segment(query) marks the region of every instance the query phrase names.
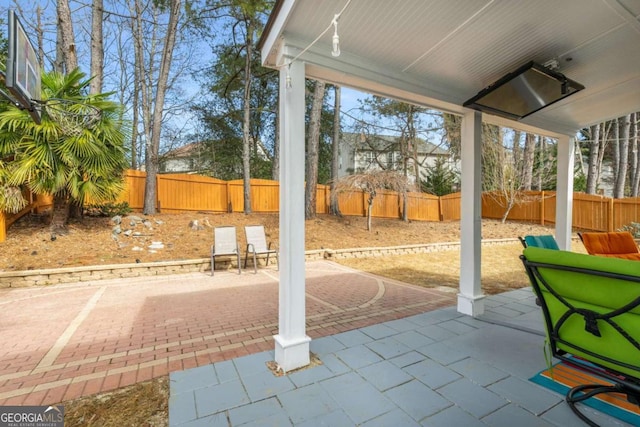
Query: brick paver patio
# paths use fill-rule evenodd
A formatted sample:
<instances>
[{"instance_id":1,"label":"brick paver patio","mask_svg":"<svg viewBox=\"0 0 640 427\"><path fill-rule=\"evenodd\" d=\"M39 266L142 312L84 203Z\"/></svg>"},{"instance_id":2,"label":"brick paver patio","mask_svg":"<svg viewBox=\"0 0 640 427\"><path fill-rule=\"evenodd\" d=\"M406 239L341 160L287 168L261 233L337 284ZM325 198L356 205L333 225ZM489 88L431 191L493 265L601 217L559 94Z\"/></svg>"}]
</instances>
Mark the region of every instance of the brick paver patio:
<instances>
[{"instance_id":1,"label":"brick paver patio","mask_svg":"<svg viewBox=\"0 0 640 427\"><path fill-rule=\"evenodd\" d=\"M243 272L240 276L231 271L217 273L213 278L206 273L88 282L47 287L8 289L0 289L0 405L46 405L115 389L177 371L273 349L272 336L278 332L278 271L264 268L257 273ZM316 338L428 311L455 303L455 290L426 289L356 271L327 261L307 262L307 334Z\"/></svg>"}]
</instances>

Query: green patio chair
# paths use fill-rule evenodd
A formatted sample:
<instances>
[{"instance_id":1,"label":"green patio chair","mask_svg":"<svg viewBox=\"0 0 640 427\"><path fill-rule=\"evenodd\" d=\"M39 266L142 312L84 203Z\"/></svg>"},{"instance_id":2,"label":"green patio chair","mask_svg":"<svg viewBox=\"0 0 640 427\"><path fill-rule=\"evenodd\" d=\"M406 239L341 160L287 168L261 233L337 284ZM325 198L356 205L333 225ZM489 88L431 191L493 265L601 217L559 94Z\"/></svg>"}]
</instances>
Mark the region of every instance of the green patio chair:
<instances>
[{"instance_id":1,"label":"green patio chair","mask_svg":"<svg viewBox=\"0 0 640 427\"><path fill-rule=\"evenodd\" d=\"M528 247L536 247L550 249L559 250L559 247L553 235L537 235L539 236L531 235L526 235L526 236L518 238L525 248Z\"/></svg>"},{"instance_id":2,"label":"green patio chair","mask_svg":"<svg viewBox=\"0 0 640 427\"><path fill-rule=\"evenodd\" d=\"M600 384L582 384L570 389L566 396L566 401L575 414L591 426L597 426L575 405L600 393L620 393L626 395L628 401L637 405L640 401L640 272L637 261L601 257L565 251L526 247L521 258L534 290L541 303L548 342L553 357L609 382L611 386Z\"/></svg>"}]
</instances>

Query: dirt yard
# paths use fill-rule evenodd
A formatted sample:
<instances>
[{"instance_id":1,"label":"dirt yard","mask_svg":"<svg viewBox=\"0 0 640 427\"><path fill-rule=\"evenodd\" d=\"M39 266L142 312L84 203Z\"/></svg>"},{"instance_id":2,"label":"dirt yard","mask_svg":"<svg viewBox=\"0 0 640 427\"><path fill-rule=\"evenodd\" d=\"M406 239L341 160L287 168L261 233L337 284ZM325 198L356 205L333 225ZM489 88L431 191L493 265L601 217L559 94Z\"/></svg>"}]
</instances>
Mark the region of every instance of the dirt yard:
<instances>
[{"instance_id":1,"label":"dirt yard","mask_svg":"<svg viewBox=\"0 0 640 427\"><path fill-rule=\"evenodd\" d=\"M240 248L244 249L244 225L264 224L267 234L267 239L277 245L279 221L276 214L194 214L144 216L140 214L131 214L141 220L148 220L145 225L128 217L123 218L118 235L113 232L114 225L110 218L88 217L69 224L69 233L52 241L47 227L41 217L27 215L11 226L7 232L7 241L0 243L0 271L28 270L90 265L96 265L208 258L213 237L212 227L223 225L237 225ZM306 249L373 247L456 241L460 240L459 222L406 222L390 219L373 219L371 232L366 230L366 219L362 217L349 217L339 218L328 215L320 215L317 219L305 221ZM484 220L482 224L482 239L511 238L526 234L543 234L552 232L550 228L534 224L509 222L504 225L498 221ZM148 248L154 242L161 242L165 248L154 250Z\"/></svg>"}]
</instances>

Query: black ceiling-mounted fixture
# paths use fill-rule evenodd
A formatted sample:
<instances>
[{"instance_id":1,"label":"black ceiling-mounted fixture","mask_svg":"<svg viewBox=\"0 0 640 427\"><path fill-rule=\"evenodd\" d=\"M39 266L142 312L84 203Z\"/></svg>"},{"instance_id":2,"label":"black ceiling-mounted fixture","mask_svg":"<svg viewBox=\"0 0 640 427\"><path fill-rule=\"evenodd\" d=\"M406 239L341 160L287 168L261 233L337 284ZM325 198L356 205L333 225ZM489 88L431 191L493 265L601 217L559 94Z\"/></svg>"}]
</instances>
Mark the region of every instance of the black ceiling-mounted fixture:
<instances>
[{"instance_id":1,"label":"black ceiling-mounted fixture","mask_svg":"<svg viewBox=\"0 0 640 427\"><path fill-rule=\"evenodd\" d=\"M463 106L491 114L515 120L519 120L579 91L584 89L584 86L566 77L562 74L532 61L513 71L481 91L475 96L465 102Z\"/></svg>"}]
</instances>

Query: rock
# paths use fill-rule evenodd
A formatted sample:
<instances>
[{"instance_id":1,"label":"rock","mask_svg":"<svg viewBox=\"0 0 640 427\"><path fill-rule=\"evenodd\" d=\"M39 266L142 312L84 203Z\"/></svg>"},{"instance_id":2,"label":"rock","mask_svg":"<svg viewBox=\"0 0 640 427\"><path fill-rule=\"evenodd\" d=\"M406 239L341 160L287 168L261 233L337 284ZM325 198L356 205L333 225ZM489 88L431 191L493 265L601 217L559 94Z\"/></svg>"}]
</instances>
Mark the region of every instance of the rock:
<instances>
[{"instance_id":1,"label":"rock","mask_svg":"<svg viewBox=\"0 0 640 427\"><path fill-rule=\"evenodd\" d=\"M128 237L132 236L133 230L129 229L125 231L124 230L123 234Z\"/></svg>"},{"instance_id":2,"label":"rock","mask_svg":"<svg viewBox=\"0 0 640 427\"><path fill-rule=\"evenodd\" d=\"M122 220L122 217L120 215L116 215L111 218L111 222L116 225L117 225L121 224Z\"/></svg>"},{"instance_id":3,"label":"rock","mask_svg":"<svg viewBox=\"0 0 640 427\"><path fill-rule=\"evenodd\" d=\"M152 250L150 248L148 252L152 254L154 254L158 252L156 250Z\"/></svg>"},{"instance_id":4,"label":"rock","mask_svg":"<svg viewBox=\"0 0 640 427\"><path fill-rule=\"evenodd\" d=\"M157 220L154 220L157 225L161 225L164 224L164 221L156 219Z\"/></svg>"},{"instance_id":5,"label":"rock","mask_svg":"<svg viewBox=\"0 0 640 427\"><path fill-rule=\"evenodd\" d=\"M142 223L143 221L143 219L137 216L133 215L130 215L125 218L128 219L130 221L138 223Z\"/></svg>"},{"instance_id":6,"label":"rock","mask_svg":"<svg viewBox=\"0 0 640 427\"><path fill-rule=\"evenodd\" d=\"M134 246L132 249L132 251L143 251L143 248L137 247L139 246Z\"/></svg>"},{"instance_id":7,"label":"rock","mask_svg":"<svg viewBox=\"0 0 640 427\"><path fill-rule=\"evenodd\" d=\"M131 234L135 237L143 236L142 235L142 233L140 232L134 232Z\"/></svg>"},{"instance_id":8,"label":"rock","mask_svg":"<svg viewBox=\"0 0 640 427\"><path fill-rule=\"evenodd\" d=\"M148 229L152 229L152 225L150 221L149 220L145 220L141 223Z\"/></svg>"},{"instance_id":9,"label":"rock","mask_svg":"<svg viewBox=\"0 0 640 427\"><path fill-rule=\"evenodd\" d=\"M122 232L121 227L120 225L115 225L112 229L112 234L116 234L116 235L121 233Z\"/></svg>"},{"instance_id":10,"label":"rock","mask_svg":"<svg viewBox=\"0 0 640 427\"><path fill-rule=\"evenodd\" d=\"M197 231L202 230L205 228L199 224L198 220L192 220L189 222L189 226L192 230Z\"/></svg>"},{"instance_id":11,"label":"rock","mask_svg":"<svg viewBox=\"0 0 640 427\"><path fill-rule=\"evenodd\" d=\"M151 249L162 249L164 248L164 244L161 242L155 241L150 245L148 246L150 250Z\"/></svg>"},{"instance_id":12,"label":"rock","mask_svg":"<svg viewBox=\"0 0 640 427\"><path fill-rule=\"evenodd\" d=\"M130 246L126 243L118 243L118 249L122 249L128 246Z\"/></svg>"}]
</instances>

